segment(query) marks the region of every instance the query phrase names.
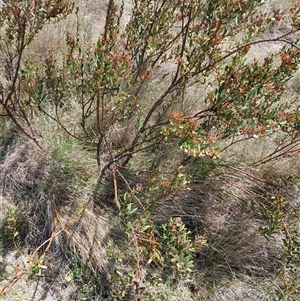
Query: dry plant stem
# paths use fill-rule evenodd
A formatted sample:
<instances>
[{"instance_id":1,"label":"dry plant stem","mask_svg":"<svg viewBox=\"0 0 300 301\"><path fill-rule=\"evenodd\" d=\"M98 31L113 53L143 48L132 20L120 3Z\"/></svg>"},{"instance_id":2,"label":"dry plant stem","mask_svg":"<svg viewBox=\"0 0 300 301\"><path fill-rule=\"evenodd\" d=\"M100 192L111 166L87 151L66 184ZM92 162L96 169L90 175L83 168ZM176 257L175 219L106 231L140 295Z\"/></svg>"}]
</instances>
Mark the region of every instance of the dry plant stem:
<instances>
[{"instance_id":1,"label":"dry plant stem","mask_svg":"<svg viewBox=\"0 0 300 301\"><path fill-rule=\"evenodd\" d=\"M231 166L227 167L232 170L237 174L240 173L259 182L266 184L267 184L267 181L259 177L254 176L252 173L249 173L244 170L240 168L236 168Z\"/></svg>"},{"instance_id":2,"label":"dry plant stem","mask_svg":"<svg viewBox=\"0 0 300 301\"><path fill-rule=\"evenodd\" d=\"M250 136L249 137L245 137L235 140L234 140L236 136L237 135L233 135L233 136L230 143L226 146L220 150L220 153L224 152L226 150L234 145L247 140L254 139L254 137ZM265 137L269 136L267 135L268 136L263 136Z\"/></svg>"},{"instance_id":3,"label":"dry plant stem","mask_svg":"<svg viewBox=\"0 0 300 301\"><path fill-rule=\"evenodd\" d=\"M115 201L117 208L120 208L120 206L118 194L118 190L117 181L115 173L116 167L112 170L113 175L114 191L114 195Z\"/></svg>"},{"instance_id":4,"label":"dry plant stem","mask_svg":"<svg viewBox=\"0 0 300 301\"><path fill-rule=\"evenodd\" d=\"M111 166L120 160L124 158L128 158L128 156L132 156L137 153L141 151L143 151L152 147L158 144L158 143L156 140L155 142L140 148L136 150L131 151L131 153L129 149L124 150L124 151L119 153L118 155L114 157L112 156L113 159L102 168L100 174L98 178L98 182L101 182L107 170L111 168ZM162 140L163 139L161 136L157 136L159 137L151 138L149 141L145 140L140 143L135 146L137 146L141 145L143 143L150 142L155 139L158 138ZM126 168L125 164L122 164L122 168ZM126 166L127 164L129 162L126 162Z\"/></svg>"},{"instance_id":5,"label":"dry plant stem","mask_svg":"<svg viewBox=\"0 0 300 301\"><path fill-rule=\"evenodd\" d=\"M256 166L270 162L278 159L284 157L288 157L292 155L294 155L300 152L300 148L299 148L295 150L294 149L300 146L300 141L297 142L293 141L288 144L279 148L278 147L275 151L268 155L263 158L260 159L249 164L249 166Z\"/></svg>"},{"instance_id":6,"label":"dry plant stem","mask_svg":"<svg viewBox=\"0 0 300 301\"><path fill-rule=\"evenodd\" d=\"M215 65L223 61L238 52L245 48L247 48L251 46L264 43L275 42L281 41L282 42L290 44L293 46L296 44L289 42L285 38L300 31L300 29L294 29L292 30L291 30L287 33L280 36L276 38L266 39L262 39L244 44L229 52L218 60L206 66L198 71L194 73L192 73L192 77L196 76L205 71L211 70Z\"/></svg>"},{"instance_id":7,"label":"dry plant stem","mask_svg":"<svg viewBox=\"0 0 300 301\"><path fill-rule=\"evenodd\" d=\"M7 110L7 115L17 127L21 132L22 133L36 144L41 151L44 151L43 147L41 146L39 142L35 136L33 136L27 132L24 128L18 121L10 110L9 108L5 108L6 112Z\"/></svg>"},{"instance_id":8,"label":"dry plant stem","mask_svg":"<svg viewBox=\"0 0 300 301\"><path fill-rule=\"evenodd\" d=\"M245 48L249 48L251 46L264 43L275 42L281 41L282 42L287 43L287 41L285 38L300 31L300 29L295 29L291 30L287 33L280 36L276 38L266 39L262 39L244 44L231 51L230 51L225 55L220 58L220 59L213 62L191 74L189 77L191 78L196 76L206 71L208 71L212 69L219 63L225 60L240 51ZM193 116L196 116L200 113L197 113ZM183 79L179 78L178 81L181 79L181 80ZM291 44L290 42L287 44ZM294 43L292 43L293 47Z\"/></svg>"},{"instance_id":9,"label":"dry plant stem","mask_svg":"<svg viewBox=\"0 0 300 301\"><path fill-rule=\"evenodd\" d=\"M124 161L122 165L124 167L128 164L132 157L135 152L136 145L138 145L142 142L138 143L141 136L145 131L148 123L150 119L153 114L157 109L164 101L169 94L177 87L182 80L182 77L181 79L175 80L172 83L169 87L164 93L155 103L149 111L142 125L131 144L131 145L128 149L128 154L125 156L127 157Z\"/></svg>"},{"instance_id":10,"label":"dry plant stem","mask_svg":"<svg viewBox=\"0 0 300 301\"><path fill-rule=\"evenodd\" d=\"M118 194L118 188L117 184L116 173L120 176L125 183L131 193L133 191L128 182L118 169L118 168L115 164L112 168L113 177L114 189L114 194L115 202L118 208L120 207L119 199ZM145 210L145 208L138 198L136 196L135 198L144 210Z\"/></svg>"},{"instance_id":11,"label":"dry plant stem","mask_svg":"<svg viewBox=\"0 0 300 301\"><path fill-rule=\"evenodd\" d=\"M128 182L118 169L116 169L116 171L118 174L122 179L125 183L130 192L134 192L133 191ZM146 209L137 196L135 196L135 198L143 209L144 210Z\"/></svg>"},{"instance_id":12,"label":"dry plant stem","mask_svg":"<svg viewBox=\"0 0 300 301\"><path fill-rule=\"evenodd\" d=\"M56 112L56 114L55 112L56 117L54 117L50 114L46 112L46 111L39 107L39 110L48 117L58 124L63 130L64 131L71 137L79 141L83 142L84 140L72 133L66 128L60 120L59 115L58 117L57 105L55 108Z\"/></svg>"},{"instance_id":13,"label":"dry plant stem","mask_svg":"<svg viewBox=\"0 0 300 301\"><path fill-rule=\"evenodd\" d=\"M243 184L235 184L229 181L225 180L223 181L225 182L233 187L238 189L239 190L244 192L249 195L256 196L257 194L251 190L247 188L244 187ZM240 196L239 199L241 199Z\"/></svg>"},{"instance_id":14,"label":"dry plant stem","mask_svg":"<svg viewBox=\"0 0 300 301\"><path fill-rule=\"evenodd\" d=\"M43 111L48 116L58 124L68 135L79 141L83 141L84 140L78 137L74 134L69 131L63 124L60 120L59 114L58 111L58 105L56 105L55 108L55 116L57 117L51 117L50 115Z\"/></svg>"}]
</instances>

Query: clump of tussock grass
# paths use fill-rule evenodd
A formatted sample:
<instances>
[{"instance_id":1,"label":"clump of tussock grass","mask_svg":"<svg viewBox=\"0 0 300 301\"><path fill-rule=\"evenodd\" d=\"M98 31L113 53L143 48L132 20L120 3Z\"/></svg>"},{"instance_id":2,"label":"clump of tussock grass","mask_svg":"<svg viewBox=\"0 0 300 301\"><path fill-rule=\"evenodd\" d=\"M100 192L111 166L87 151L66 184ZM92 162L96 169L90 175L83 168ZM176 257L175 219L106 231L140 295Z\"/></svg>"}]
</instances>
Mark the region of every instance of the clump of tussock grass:
<instances>
[{"instance_id":1,"label":"clump of tussock grass","mask_svg":"<svg viewBox=\"0 0 300 301\"><path fill-rule=\"evenodd\" d=\"M104 216L97 216L91 209L85 208L84 204L80 207L78 206L77 210L65 207L58 211L58 229L63 229L63 241L67 242L64 252L70 252L74 255L78 256L84 264L88 266L95 274L98 272L107 272L108 266L109 265L108 260L107 250L111 245L111 236L110 238L111 223L112 219Z\"/></svg>"},{"instance_id":2,"label":"clump of tussock grass","mask_svg":"<svg viewBox=\"0 0 300 301\"><path fill-rule=\"evenodd\" d=\"M80 144L64 135L62 131L54 131L53 129L43 133L43 144L48 151L43 152L25 138L21 138L13 132L9 135L1 137L0 183L1 199L1 214L2 226L0 230L1 238L6 241L1 250L1 260L7 263L4 269L8 280L15 275L9 267L15 266L18 271L29 268L32 260L36 259L38 255L31 257L40 246L50 238L51 244L46 243L37 253L41 255L47 250L43 265L48 268L42 271L43 279L36 295L44 294L49 282L57 289L57 279L67 287L62 294L72 299L77 296L86 296L80 289L86 280L83 276L89 274L89 295L103 284L97 284L102 278L106 279L108 272L111 268L108 262L107 250L111 245L111 236L118 240L117 232L112 233L117 224L113 222L111 211L104 212L104 209L95 208L94 198L106 198L102 193L94 191L96 186L97 168L90 153L82 148ZM13 229L14 233L8 232L4 229L12 230L8 222L12 217L18 226ZM7 293L8 299L17 296L15 290ZM21 279L16 285L20 287L20 293L24 284ZM79 262L83 268L81 276L78 269ZM67 281L65 276L69 274L74 275ZM21 259L21 264L17 263L15 257ZM71 263L76 259L78 263L76 266ZM43 129L51 125L43 123ZM34 272L25 276L34 276ZM26 294L31 294L31 287Z\"/></svg>"},{"instance_id":3,"label":"clump of tussock grass","mask_svg":"<svg viewBox=\"0 0 300 301\"><path fill-rule=\"evenodd\" d=\"M272 279L276 278L278 271L282 269L282 237L280 231L272 237L265 238L260 231L270 223L264 209L271 195L275 195L279 198L281 197L287 200L284 211L287 217L297 198L297 186L290 182L289 169L296 177L297 171L295 164L291 170L286 161L282 168L268 169L268 172L263 172L263 168L237 168L233 167L217 168L207 174L205 179L195 177L191 179L190 190L174 195L170 195L164 200L156 213L155 218L159 223L165 222L170 216L180 216L194 235L203 235L207 238L208 244L196 259L197 272L201 276L201 280L197 284L197 288L206 287L202 292L209 291L209 287L219 286L224 280L229 286L235 280L241 283L247 278L250 282L246 282L242 293L236 293L231 286L227 294L219 292L206 300L251 300L250 292L253 288L252 280L261 277L271 286ZM187 161L194 169L198 160ZM259 294L265 288L259 288L257 292ZM250 291L244 288L248 286Z\"/></svg>"},{"instance_id":4,"label":"clump of tussock grass","mask_svg":"<svg viewBox=\"0 0 300 301\"><path fill-rule=\"evenodd\" d=\"M4 201L4 206L13 208L16 212L22 212L22 216L28 223L27 232L24 238L24 247L33 251L54 234L54 238L50 250L64 252L72 251L75 255L81 257L85 263L89 263L91 269L100 270L106 267L107 261L106 248L109 241L109 222L107 217L96 216L91 209L92 203L90 199L92 192L92 186L85 187L87 176L83 166L79 164L79 158L69 157L68 161L65 151L69 151L68 156L74 155L75 149L78 155L78 148L74 147L72 154L70 145L64 150L60 149L55 144L52 154L56 159L50 157L39 150L31 143L19 139L15 145L7 149L5 155L5 160L2 161L0 173L2 197Z\"/></svg>"},{"instance_id":5,"label":"clump of tussock grass","mask_svg":"<svg viewBox=\"0 0 300 301\"><path fill-rule=\"evenodd\" d=\"M29 239L28 243L30 244L34 241L33 245L37 245L43 242L43 240L48 239L51 232L51 228L53 223L53 211L55 205L47 195L44 184L42 186L42 179L50 176L49 171L49 166L46 162L45 157L41 156L40 152L30 143L23 143L20 141L10 149L1 165L0 178L2 179L1 184L3 197L16 208L21 211L25 214L30 222L32 232L26 237Z\"/></svg>"}]
</instances>

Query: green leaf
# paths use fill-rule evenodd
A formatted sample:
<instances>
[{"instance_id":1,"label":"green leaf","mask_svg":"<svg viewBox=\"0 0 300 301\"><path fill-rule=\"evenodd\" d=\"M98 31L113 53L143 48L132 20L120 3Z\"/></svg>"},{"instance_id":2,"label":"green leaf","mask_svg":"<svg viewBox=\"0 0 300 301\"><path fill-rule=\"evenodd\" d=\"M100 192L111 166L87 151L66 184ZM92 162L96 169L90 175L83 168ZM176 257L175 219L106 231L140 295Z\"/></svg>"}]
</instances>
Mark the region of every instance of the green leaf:
<instances>
[{"instance_id":1,"label":"green leaf","mask_svg":"<svg viewBox=\"0 0 300 301\"><path fill-rule=\"evenodd\" d=\"M65 279L67 283L68 283L72 281L74 276L73 272L71 271L70 271L66 274Z\"/></svg>"}]
</instances>

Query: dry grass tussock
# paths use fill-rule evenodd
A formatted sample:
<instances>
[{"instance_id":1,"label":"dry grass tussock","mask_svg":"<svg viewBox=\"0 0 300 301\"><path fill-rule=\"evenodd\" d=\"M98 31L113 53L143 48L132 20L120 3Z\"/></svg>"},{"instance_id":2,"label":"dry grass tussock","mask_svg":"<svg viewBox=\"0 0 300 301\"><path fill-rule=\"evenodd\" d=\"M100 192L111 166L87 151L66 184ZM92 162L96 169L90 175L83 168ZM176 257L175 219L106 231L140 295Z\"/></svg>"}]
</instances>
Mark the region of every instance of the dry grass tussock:
<instances>
[{"instance_id":1,"label":"dry grass tussock","mask_svg":"<svg viewBox=\"0 0 300 301\"><path fill-rule=\"evenodd\" d=\"M283 245L283 237L280 232L267 239L260 230L266 228L269 222L266 209L270 205L271 199L281 198L285 200L284 211L288 222L292 220L288 213L298 208L300 203L299 186L298 180L288 182L292 177L299 178L297 160L288 158L283 162L267 166L263 169L222 168L215 170L206 180L192 179L191 190L183 193L169 196L162 205L156 217L159 222L165 222L170 216L180 216L185 223L195 235L205 235L208 241L208 245L196 259L198 268L197 272L202 280L197 283L197 290L204 300L253 300L254 296L259 299L275 283L283 263L281 249ZM209 292L212 287L216 287L214 293L204 298L205 293ZM192 169L200 162L196 160L190 163ZM261 279L265 283L260 285Z\"/></svg>"},{"instance_id":2,"label":"dry grass tussock","mask_svg":"<svg viewBox=\"0 0 300 301\"><path fill-rule=\"evenodd\" d=\"M3 245L1 249L1 262L3 262L4 269L2 274L7 276L6 284L18 274L20 279L29 276L21 271L26 271L30 274L32 268L30 264L40 255L47 251L44 263L47 268L42 275L47 278L62 277L62 282L70 287L64 277L68 271L68 261L74 258L79 258L83 265L87 265L94 273L108 270L107 254L106 250L110 244L110 232L112 218L103 212L96 214L92 209L92 188L87 181L82 180L87 178L87 174L82 171L83 167L78 164L72 166L70 161L62 160L61 150L52 153L57 159L43 153L30 142L27 142L13 135L1 140L0 148L1 210L1 223L2 227L1 234ZM11 230L5 232L4 228ZM14 266L14 272L10 274ZM13 298L9 294L7 298Z\"/></svg>"}]
</instances>

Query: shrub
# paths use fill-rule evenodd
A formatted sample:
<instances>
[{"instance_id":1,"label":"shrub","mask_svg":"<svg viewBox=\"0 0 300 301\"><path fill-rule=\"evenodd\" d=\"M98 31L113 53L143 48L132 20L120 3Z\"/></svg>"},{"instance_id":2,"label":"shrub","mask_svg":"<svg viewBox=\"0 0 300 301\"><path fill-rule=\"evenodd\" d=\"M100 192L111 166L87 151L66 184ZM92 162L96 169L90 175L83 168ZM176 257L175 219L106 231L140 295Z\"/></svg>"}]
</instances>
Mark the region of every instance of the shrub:
<instances>
[{"instance_id":1,"label":"shrub","mask_svg":"<svg viewBox=\"0 0 300 301\"><path fill-rule=\"evenodd\" d=\"M197 164L196 173L202 180L218 167L232 166L237 162L223 162L222 153L244 140L271 138L276 146L266 155L256 159L252 164L257 166L299 152L299 109L297 99L283 98L286 84L298 68L300 61L300 54L297 37L300 29L299 17L300 9L297 3L285 14L278 10L264 13L262 7L265 2L253 0L167 1L163 0L133 1L132 11L125 27L121 25L125 4L123 0L118 7L113 0L108 1L105 25L96 42L92 44L85 41L80 33L82 25L76 8L74 12L77 19L76 32L65 30L64 40L58 49L50 44L44 58L37 60L27 54L37 33L41 34L46 24L60 21L72 13L73 5L66 0L30 2L3 1L0 16L1 35L0 40L1 62L6 68L0 76L0 117L11 121L21 133L33 140L40 149L46 153L43 128L38 126L42 117L52 121L64 133L62 141L51 156L62 157L74 146L73 141L93 154L99 168L94 177L99 189L101 183L113 185L114 200L121 228L126 235L128 246L123 250L114 250L112 257L116 268L113 274L112 294L118 299L129 298L130 294L140 294L141 287L138 279L142 268L154 263L164 271L174 269L180 274L188 274L192 271L194 254L205 245L205 238L193 234L178 216L160 224L154 218L156 211L168 197L187 191L194 174L178 161L194 159ZM258 207L266 216L269 225L261 230L267 236L280 229L285 237L285 252L293 256L298 254L298 242L294 228L288 229L282 221L282 205L280 197L274 201L272 197ZM248 55L254 46L280 42L278 51L264 57ZM133 267L128 274L117 269L116 254L124 255L132 253ZM275 27L277 22L286 22L288 31L274 38L267 37L267 31ZM186 94L194 87L201 87L203 92L195 96L193 110L187 104ZM145 163L146 156L152 156L154 162ZM75 160L65 160L74 166ZM159 85L153 86L158 77Z\"/></svg>"}]
</instances>

